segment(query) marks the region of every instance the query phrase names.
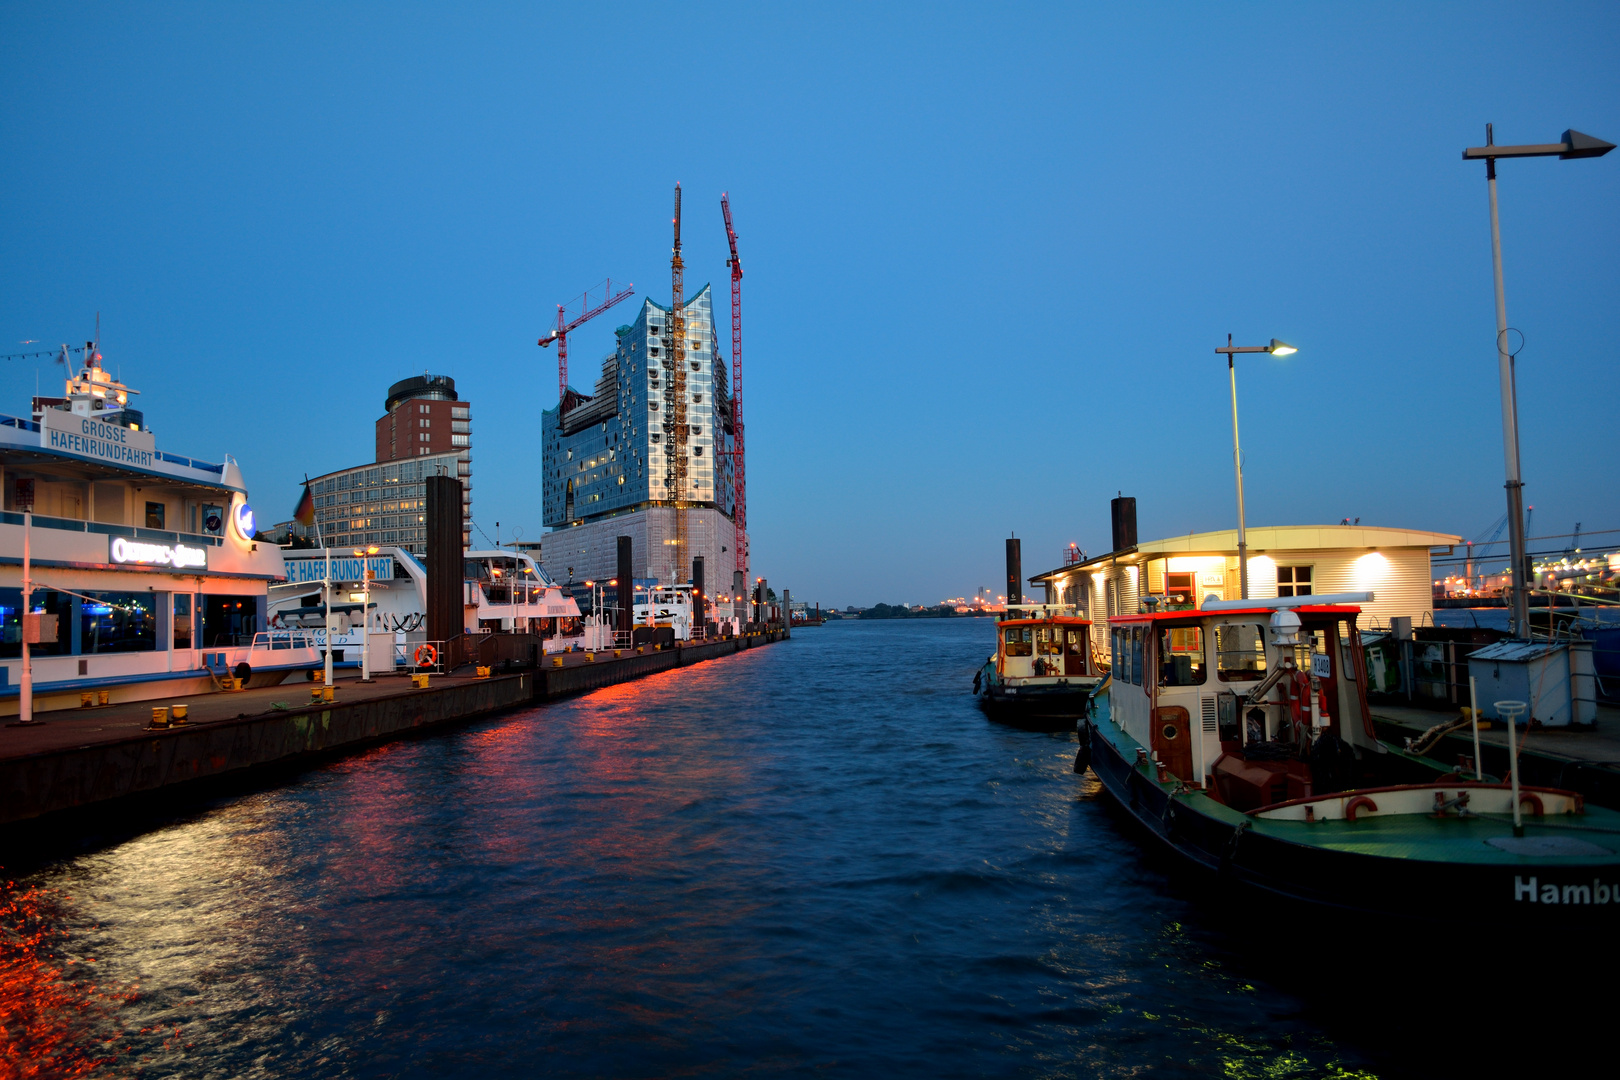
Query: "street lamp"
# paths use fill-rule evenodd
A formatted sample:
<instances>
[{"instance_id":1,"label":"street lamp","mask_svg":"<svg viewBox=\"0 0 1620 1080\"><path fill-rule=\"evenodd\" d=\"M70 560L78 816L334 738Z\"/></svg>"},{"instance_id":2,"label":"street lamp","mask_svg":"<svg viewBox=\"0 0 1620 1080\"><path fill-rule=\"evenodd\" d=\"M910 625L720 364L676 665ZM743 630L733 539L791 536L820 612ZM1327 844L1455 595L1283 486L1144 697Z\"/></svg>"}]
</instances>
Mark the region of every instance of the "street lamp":
<instances>
[{"instance_id":1,"label":"street lamp","mask_svg":"<svg viewBox=\"0 0 1620 1080\"><path fill-rule=\"evenodd\" d=\"M365 550L355 549L353 553L361 559L363 589L362 596L362 683L369 683L371 679L369 664L369 639L371 635L369 621L369 600L370 584L374 573L369 564L368 555L375 555L380 550L375 546L369 546Z\"/></svg>"},{"instance_id":2,"label":"street lamp","mask_svg":"<svg viewBox=\"0 0 1620 1080\"><path fill-rule=\"evenodd\" d=\"M1520 468L1513 352L1509 352L1496 187L1496 158L1556 156L1563 159L1599 157L1614 149L1614 144L1568 129L1559 143L1510 146L1495 146L1492 124L1487 124L1486 146L1464 149L1463 160L1486 160L1497 324L1497 340L1505 461L1508 523L1510 528L1512 609L1516 635L1529 638L1528 602L1530 570L1525 532L1522 483Z\"/></svg>"},{"instance_id":3,"label":"street lamp","mask_svg":"<svg viewBox=\"0 0 1620 1080\"><path fill-rule=\"evenodd\" d=\"M1214 350L1218 354L1225 354L1228 359L1231 392L1238 523L1237 540L1240 586L1240 598L1249 599L1243 488L1239 440L1234 354L1243 353L1267 353L1277 356L1288 356L1297 352L1296 348L1275 338L1271 339L1269 345L1239 347L1232 345L1232 335L1228 334L1228 346Z\"/></svg>"}]
</instances>

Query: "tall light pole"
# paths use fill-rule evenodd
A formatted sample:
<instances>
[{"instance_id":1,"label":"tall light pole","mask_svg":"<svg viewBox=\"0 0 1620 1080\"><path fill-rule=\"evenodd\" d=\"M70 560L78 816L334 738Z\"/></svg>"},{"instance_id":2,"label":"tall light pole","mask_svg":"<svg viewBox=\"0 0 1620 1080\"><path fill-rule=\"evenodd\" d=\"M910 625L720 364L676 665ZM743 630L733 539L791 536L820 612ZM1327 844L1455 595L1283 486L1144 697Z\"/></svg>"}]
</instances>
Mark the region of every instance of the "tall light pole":
<instances>
[{"instance_id":1,"label":"tall light pole","mask_svg":"<svg viewBox=\"0 0 1620 1080\"><path fill-rule=\"evenodd\" d=\"M371 679L369 663L369 639L371 635L369 616L370 583L373 577L369 556L378 554L379 548L375 546L370 546L363 550L357 549L353 552L361 561L363 591L362 596L362 683L369 683Z\"/></svg>"},{"instance_id":2,"label":"tall light pole","mask_svg":"<svg viewBox=\"0 0 1620 1080\"><path fill-rule=\"evenodd\" d=\"M1568 129L1559 143L1506 146L1495 146L1492 125L1487 123L1487 145L1463 150L1463 160L1486 160L1497 324L1497 342L1506 475L1507 511L1510 533L1512 606L1515 635L1529 638L1528 604L1531 573L1525 531L1522 484L1520 467L1513 351L1509 351L1496 186L1496 158L1556 156L1565 159L1599 157L1613 149L1615 145Z\"/></svg>"},{"instance_id":3,"label":"tall light pole","mask_svg":"<svg viewBox=\"0 0 1620 1080\"><path fill-rule=\"evenodd\" d=\"M1216 349L1215 353L1227 355L1232 405L1234 460L1237 500L1237 541L1241 600L1249 598L1244 502L1235 380L1234 353L1267 353L1278 356L1286 356L1297 352L1297 348L1273 338L1268 346L1237 347L1232 344L1232 335L1228 334L1228 346Z\"/></svg>"}]
</instances>

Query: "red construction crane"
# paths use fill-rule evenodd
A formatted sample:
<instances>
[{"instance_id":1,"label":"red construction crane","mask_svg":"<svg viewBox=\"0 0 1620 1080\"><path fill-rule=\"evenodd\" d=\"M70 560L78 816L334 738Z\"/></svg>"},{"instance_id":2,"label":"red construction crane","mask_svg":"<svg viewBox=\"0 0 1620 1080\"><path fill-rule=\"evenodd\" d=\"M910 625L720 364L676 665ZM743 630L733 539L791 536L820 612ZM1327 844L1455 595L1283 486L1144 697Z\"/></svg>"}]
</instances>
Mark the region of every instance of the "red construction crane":
<instances>
[{"instance_id":1,"label":"red construction crane","mask_svg":"<svg viewBox=\"0 0 1620 1080\"><path fill-rule=\"evenodd\" d=\"M737 569L746 576L748 569L748 557L746 527L746 495L743 415L742 410L741 280L743 273L737 248L737 235L733 227L728 193L722 193L721 203L730 253L727 264L731 271L732 323L732 378L731 389L734 442L733 454L735 493L734 525L735 529L734 545Z\"/></svg>"},{"instance_id":2,"label":"red construction crane","mask_svg":"<svg viewBox=\"0 0 1620 1080\"><path fill-rule=\"evenodd\" d=\"M564 305L557 305L557 327L537 342L540 347L546 347L556 340L558 349L559 391L559 415L567 389L567 334L592 318L633 295L633 284L627 285L615 294L613 282L609 279L602 284L601 291L603 299L593 307L591 301L591 293L596 290L587 290L580 299L579 314L571 320L567 318Z\"/></svg>"}]
</instances>

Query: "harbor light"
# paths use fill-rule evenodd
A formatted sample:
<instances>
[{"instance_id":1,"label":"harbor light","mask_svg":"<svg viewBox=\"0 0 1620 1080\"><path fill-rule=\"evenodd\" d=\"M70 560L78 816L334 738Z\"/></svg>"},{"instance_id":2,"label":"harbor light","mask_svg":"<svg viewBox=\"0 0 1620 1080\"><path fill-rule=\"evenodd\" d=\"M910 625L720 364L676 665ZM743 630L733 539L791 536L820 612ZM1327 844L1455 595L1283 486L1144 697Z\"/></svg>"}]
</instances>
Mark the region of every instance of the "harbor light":
<instances>
[{"instance_id":1,"label":"harbor light","mask_svg":"<svg viewBox=\"0 0 1620 1080\"><path fill-rule=\"evenodd\" d=\"M1234 355L1240 353L1268 353L1275 356L1288 356L1298 352L1297 348L1273 337L1266 346L1235 346L1229 333L1227 347L1217 347L1215 352L1226 356L1228 360L1232 407L1233 435L1233 451L1237 498L1237 539L1239 574L1240 598L1249 599L1247 550L1236 391Z\"/></svg>"}]
</instances>

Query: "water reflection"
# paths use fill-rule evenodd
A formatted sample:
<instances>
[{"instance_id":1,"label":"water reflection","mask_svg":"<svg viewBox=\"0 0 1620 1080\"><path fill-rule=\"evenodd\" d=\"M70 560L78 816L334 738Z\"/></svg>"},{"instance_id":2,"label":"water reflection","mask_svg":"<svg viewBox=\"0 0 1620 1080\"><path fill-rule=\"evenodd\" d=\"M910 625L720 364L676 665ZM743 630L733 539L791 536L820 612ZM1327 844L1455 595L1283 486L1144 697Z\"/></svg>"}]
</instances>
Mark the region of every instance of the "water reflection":
<instances>
[{"instance_id":1,"label":"water reflection","mask_svg":"<svg viewBox=\"0 0 1620 1080\"><path fill-rule=\"evenodd\" d=\"M96 957L99 987L140 987L133 997L115 998L64 1012L57 1042L93 1050L108 1030L127 1032L118 1068L161 1075L487 1075L883 1071L926 1076L1025 1073L1096 1076L1152 1071L1303 1076L1338 1075L1365 1062L1306 1020L1294 999L1234 972L1229 953L1110 817L1095 781L1072 775L1073 741L989 726L965 691L991 640L989 623L846 625L803 631L793 643L655 677L433 739L395 743L34 876L24 887L68 897L36 920L69 936L52 943L61 964Z\"/></svg>"}]
</instances>

